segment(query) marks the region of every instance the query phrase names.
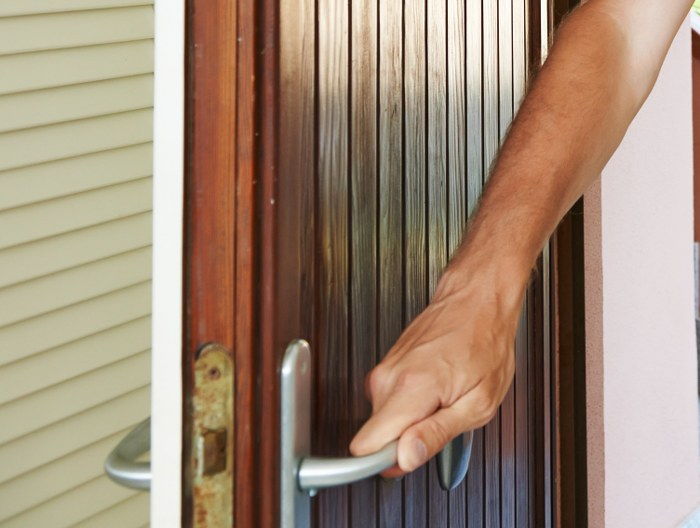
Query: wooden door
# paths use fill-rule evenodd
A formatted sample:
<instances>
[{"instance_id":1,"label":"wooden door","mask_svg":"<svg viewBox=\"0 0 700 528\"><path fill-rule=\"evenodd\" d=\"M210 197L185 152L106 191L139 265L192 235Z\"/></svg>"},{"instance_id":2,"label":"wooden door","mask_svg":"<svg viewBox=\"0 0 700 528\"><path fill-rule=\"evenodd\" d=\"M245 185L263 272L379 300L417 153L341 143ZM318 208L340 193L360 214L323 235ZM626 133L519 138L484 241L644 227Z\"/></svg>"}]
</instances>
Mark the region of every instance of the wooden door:
<instances>
[{"instance_id":1,"label":"wooden door","mask_svg":"<svg viewBox=\"0 0 700 528\"><path fill-rule=\"evenodd\" d=\"M370 413L362 385L367 372L381 359L405 326L425 306L478 201L489 168L524 90L529 71L539 63L542 20L539 0L190 0L188 12L188 142L186 216L185 384L191 383L192 360L203 343L218 340L230 350L236 364L234 526L272 527L278 523L278 366L288 341L302 337L311 343L315 361L314 454L346 454L350 439ZM322 492L314 500L314 524L319 527L551 527L551 487L548 260L540 261L528 291L516 344L517 368L513 386L494 420L477 432L466 482L448 494L439 488L434 462L395 483L376 479Z\"/></svg>"}]
</instances>

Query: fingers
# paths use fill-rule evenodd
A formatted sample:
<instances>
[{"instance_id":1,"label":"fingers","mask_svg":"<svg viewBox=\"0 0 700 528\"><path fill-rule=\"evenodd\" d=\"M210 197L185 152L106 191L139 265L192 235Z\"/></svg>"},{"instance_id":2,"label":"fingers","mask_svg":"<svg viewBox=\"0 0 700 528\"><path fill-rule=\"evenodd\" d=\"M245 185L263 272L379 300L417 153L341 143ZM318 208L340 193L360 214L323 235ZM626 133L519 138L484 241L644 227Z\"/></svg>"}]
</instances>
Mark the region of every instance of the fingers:
<instances>
[{"instance_id":1,"label":"fingers","mask_svg":"<svg viewBox=\"0 0 700 528\"><path fill-rule=\"evenodd\" d=\"M397 465L396 465L384 471L380 474L383 478L388 479L397 479L407 474Z\"/></svg>"},{"instance_id":2,"label":"fingers","mask_svg":"<svg viewBox=\"0 0 700 528\"><path fill-rule=\"evenodd\" d=\"M357 456L368 454L379 450L389 442L399 437L404 430L430 415L439 407L439 396L432 386L432 381L428 376L412 376L411 379L403 380L395 384L394 391L387 399L383 406L378 409L363 426L353 440L350 446L350 451Z\"/></svg>"},{"instance_id":3,"label":"fingers","mask_svg":"<svg viewBox=\"0 0 700 528\"><path fill-rule=\"evenodd\" d=\"M351 451L356 457L375 452L398 437L398 465L383 472L385 477L397 477L422 465L440 451L450 440L463 432L481 427L493 417L512 380L513 363L512 358L504 366L477 382L475 386L465 387L464 381L457 383L466 393L453 397L454 373L452 368L415 368L409 371L405 370L394 377L378 368L370 376L368 388L373 400L373 414L356 435L350 446Z\"/></svg>"},{"instance_id":4,"label":"fingers","mask_svg":"<svg viewBox=\"0 0 700 528\"><path fill-rule=\"evenodd\" d=\"M442 409L432 415L407 429L400 438L398 448L398 465L403 472L411 472L425 463L436 454L454 437L463 432L463 417L454 406Z\"/></svg>"},{"instance_id":5,"label":"fingers","mask_svg":"<svg viewBox=\"0 0 700 528\"><path fill-rule=\"evenodd\" d=\"M403 473L410 472L421 466L443 449L446 444L458 435L466 431L473 430L486 424L493 416L498 406L498 399L487 396L482 383L466 394L449 407L441 409L417 423L407 428L400 437L398 448L398 465ZM392 472L392 476L396 476L396 472Z\"/></svg>"},{"instance_id":6,"label":"fingers","mask_svg":"<svg viewBox=\"0 0 700 528\"><path fill-rule=\"evenodd\" d=\"M491 409L497 407L488 404L484 398L483 383L458 400L452 406L440 409L433 414L406 429L400 437L398 448L398 464L382 473L384 478L394 478L402 476L418 468L442 450L448 442L458 435L470 430L474 430L488 422L493 415Z\"/></svg>"}]
</instances>

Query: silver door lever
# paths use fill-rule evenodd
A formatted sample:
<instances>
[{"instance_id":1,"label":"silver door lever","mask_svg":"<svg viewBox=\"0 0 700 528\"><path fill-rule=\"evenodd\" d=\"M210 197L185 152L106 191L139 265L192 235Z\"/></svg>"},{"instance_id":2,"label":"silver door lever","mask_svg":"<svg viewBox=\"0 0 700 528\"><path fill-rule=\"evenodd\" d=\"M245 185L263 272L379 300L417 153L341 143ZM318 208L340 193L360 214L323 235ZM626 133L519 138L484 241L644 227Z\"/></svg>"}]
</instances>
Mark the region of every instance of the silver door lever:
<instances>
[{"instance_id":1,"label":"silver door lever","mask_svg":"<svg viewBox=\"0 0 700 528\"><path fill-rule=\"evenodd\" d=\"M151 473L150 462L136 461L139 457L150 450L150 417L139 424L126 436L118 444L110 453L104 465L105 471L111 480L123 486L135 489L149 490L151 482Z\"/></svg>"},{"instance_id":2,"label":"silver door lever","mask_svg":"<svg viewBox=\"0 0 700 528\"><path fill-rule=\"evenodd\" d=\"M347 484L375 475L395 465L397 460L397 448L398 442L394 441L389 444L379 451L369 455L357 457L334 458L328 457L308 457L302 459L298 472L298 485L303 490L314 490Z\"/></svg>"}]
</instances>

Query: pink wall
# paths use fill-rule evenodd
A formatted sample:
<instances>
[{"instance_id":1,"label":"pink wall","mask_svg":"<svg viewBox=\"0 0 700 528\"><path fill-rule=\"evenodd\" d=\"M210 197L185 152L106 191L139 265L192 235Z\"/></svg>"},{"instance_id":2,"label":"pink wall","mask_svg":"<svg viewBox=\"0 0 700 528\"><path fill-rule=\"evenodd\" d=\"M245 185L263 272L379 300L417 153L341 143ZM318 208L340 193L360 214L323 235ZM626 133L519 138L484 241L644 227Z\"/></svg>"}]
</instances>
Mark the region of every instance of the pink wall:
<instances>
[{"instance_id":1,"label":"pink wall","mask_svg":"<svg viewBox=\"0 0 700 528\"><path fill-rule=\"evenodd\" d=\"M601 182L586 195L586 272L589 499L590 527L673 527L697 506L700 496L698 453L698 408L693 296L693 212L690 29L686 27L679 34L654 92L631 127L622 145L605 170Z\"/></svg>"}]
</instances>

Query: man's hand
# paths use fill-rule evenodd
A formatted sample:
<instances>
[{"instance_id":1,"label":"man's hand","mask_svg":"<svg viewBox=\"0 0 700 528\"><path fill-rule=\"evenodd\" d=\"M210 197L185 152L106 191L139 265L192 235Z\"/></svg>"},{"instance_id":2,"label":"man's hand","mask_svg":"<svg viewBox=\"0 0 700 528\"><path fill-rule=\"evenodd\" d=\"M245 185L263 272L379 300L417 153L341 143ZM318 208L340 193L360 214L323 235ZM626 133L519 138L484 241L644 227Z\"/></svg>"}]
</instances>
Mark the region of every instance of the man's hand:
<instances>
[{"instance_id":1,"label":"man's hand","mask_svg":"<svg viewBox=\"0 0 700 528\"><path fill-rule=\"evenodd\" d=\"M444 445L460 433L480 427L491 419L508 390L514 373L514 340L522 298L522 286L513 280L514 294L501 296L491 280L485 280L492 272L479 273L474 270L474 280L463 282L456 288L450 284L452 276L448 274L444 277L431 303L408 327L381 363L367 377L367 391L373 407L373 415L357 434L350 447L352 453L359 456L379 450L390 440L399 437L398 466L385 472L385 476L396 477L416 469L441 450Z\"/></svg>"},{"instance_id":2,"label":"man's hand","mask_svg":"<svg viewBox=\"0 0 700 528\"><path fill-rule=\"evenodd\" d=\"M650 92L675 33L691 7L692 0L589 0L563 25L548 59L524 101L505 142L465 240L442 280L429 307L415 319L368 378L368 393L374 413L353 439L350 450L356 455L368 454L399 438L398 466L384 475L397 476L421 466L456 435L487 423L508 391L514 371L513 344L526 281L536 257L561 218L599 174L622 139L629 124Z\"/></svg>"}]
</instances>

